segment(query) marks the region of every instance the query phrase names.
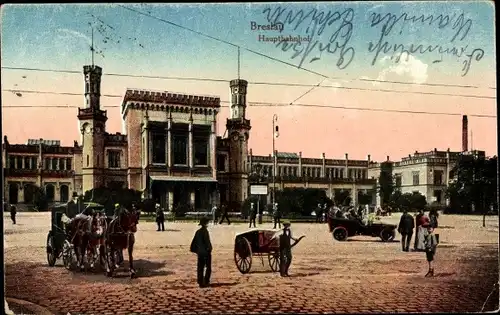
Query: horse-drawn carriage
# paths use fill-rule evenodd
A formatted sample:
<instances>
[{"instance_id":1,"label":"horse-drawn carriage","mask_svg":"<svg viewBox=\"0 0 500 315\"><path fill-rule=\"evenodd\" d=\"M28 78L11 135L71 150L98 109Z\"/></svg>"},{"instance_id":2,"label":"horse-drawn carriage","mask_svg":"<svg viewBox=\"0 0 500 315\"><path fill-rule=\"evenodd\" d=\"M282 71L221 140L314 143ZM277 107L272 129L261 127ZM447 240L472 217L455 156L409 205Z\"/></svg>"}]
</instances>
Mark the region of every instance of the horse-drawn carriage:
<instances>
[{"instance_id":1,"label":"horse-drawn carriage","mask_svg":"<svg viewBox=\"0 0 500 315\"><path fill-rule=\"evenodd\" d=\"M392 241L395 236L396 225L379 222L365 224L360 220L356 218L349 219L345 218L329 217L328 222L329 229L336 241L345 241L349 237L361 235L376 237L380 237L382 241L387 242Z\"/></svg>"},{"instance_id":2,"label":"horse-drawn carriage","mask_svg":"<svg viewBox=\"0 0 500 315\"><path fill-rule=\"evenodd\" d=\"M69 203L55 205L51 209L51 229L48 234L46 249L48 262L49 266L54 266L58 258L62 258L64 266L68 269L71 269L77 262L77 258L73 243L72 242L72 236L67 229L64 222L64 218L73 218L80 212L81 208L91 208L96 213L102 213L104 209L104 206L94 203L83 203L81 206L74 202L67 202ZM99 252L95 255L92 255L91 265L94 265L98 261L103 265L103 261L104 257L100 257Z\"/></svg>"},{"instance_id":3,"label":"horse-drawn carriage","mask_svg":"<svg viewBox=\"0 0 500 315\"><path fill-rule=\"evenodd\" d=\"M235 236L234 258L237 269L243 274L249 273L251 269L253 256L261 256L262 265L264 266L264 256L268 256L268 262L270 267L273 272L279 271L280 265L279 238L282 232L281 230L253 230L238 234ZM300 237L292 246L293 248L303 237Z\"/></svg>"}]
</instances>

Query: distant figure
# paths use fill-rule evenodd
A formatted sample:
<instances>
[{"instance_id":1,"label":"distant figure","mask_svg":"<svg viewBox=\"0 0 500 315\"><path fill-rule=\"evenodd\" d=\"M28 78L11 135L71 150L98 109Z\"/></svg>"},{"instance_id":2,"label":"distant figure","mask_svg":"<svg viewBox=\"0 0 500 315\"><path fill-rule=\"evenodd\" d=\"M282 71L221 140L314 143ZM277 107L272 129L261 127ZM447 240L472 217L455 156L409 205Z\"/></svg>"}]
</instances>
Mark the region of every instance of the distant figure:
<instances>
[{"instance_id":1,"label":"distant figure","mask_svg":"<svg viewBox=\"0 0 500 315\"><path fill-rule=\"evenodd\" d=\"M165 231L164 223L165 219L163 209L162 210L160 204L156 204L156 217L157 227L158 225L157 231L160 231L160 227L162 232Z\"/></svg>"},{"instance_id":2,"label":"distant figure","mask_svg":"<svg viewBox=\"0 0 500 315\"><path fill-rule=\"evenodd\" d=\"M426 256L428 263L429 268L428 273L424 276L426 277L430 277L434 276L434 271L433 262L436 251L436 250L438 243L436 236L433 232L433 229L429 224L428 227L427 233L424 240Z\"/></svg>"},{"instance_id":3,"label":"distant figure","mask_svg":"<svg viewBox=\"0 0 500 315\"><path fill-rule=\"evenodd\" d=\"M402 249L404 251L409 252L409 249L413 232L414 226L414 220L413 216L410 215L406 209L405 209L399 223L398 230L402 237L401 239Z\"/></svg>"},{"instance_id":4,"label":"distant figure","mask_svg":"<svg viewBox=\"0 0 500 315\"><path fill-rule=\"evenodd\" d=\"M281 215L280 211L278 207L278 203L274 203L273 208L273 213L274 225L273 229L276 229L277 224L280 229L281 227Z\"/></svg>"},{"instance_id":5,"label":"distant figure","mask_svg":"<svg viewBox=\"0 0 500 315\"><path fill-rule=\"evenodd\" d=\"M221 223L223 222L225 218L226 219L229 226L231 224L228 214L228 209L227 205L223 205L221 221L220 219L219 224L223 224Z\"/></svg>"},{"instance_id":6,"label":"distant figure","mask_svg":"<svg viewBox=\"0 0 500 315\"><path fill-rule=\"evenodd\" d=\"M217 224L218 214L218 209L217 205L214 205L211 210L212 214L213 224L215 225Z\"/></svg>"},{"instance_id":7,"label":"distant figure","mask_svg":"<svg viewBox=\"0 0 500 315\"><path fill-rule=\"evenodd\" d=\"M212 247L209 233L207 227L209 219L205 218L201 218L199 225L202 227L197 230L195 234L190 247L190 251L197 254L198 258L197 267L197 281L200 287L207 287L210 285L211 267L211 257Z\"/></svg>"},{"instance_id":8,"label":"distant figure","mask_svg":"<svg viewBox=\"0 0 500 315\"><path fill-rule=\"evenodd\" d=\"M11 205L10 210L11 219L14 225L15 223L16 225L16 216L17 210L15 206L16 205Z\"/></svg>"},{"instance_id":9,"label":"distant figure","mask_svg":"<svg viewBox=\"0 0 500 315\"><path fill-rule=\"evenodd\" d=\"M255 228L256 226L256 217L257 215L255 207L253 201L250 205L249 218L249 228L252 228L252 222Z\"/></svg>"},{"instance_id":10,"label":"distant figure","mask_svg":"<svg viewBox=\"0 0 500 315\"><path fill-rule=\"evenodd\" d=\"M322 213L322 205L319 203L318 202L317 208L315 212L316 216L316 223L319 223L321 219Z\"/></svg>"}]
</instances>

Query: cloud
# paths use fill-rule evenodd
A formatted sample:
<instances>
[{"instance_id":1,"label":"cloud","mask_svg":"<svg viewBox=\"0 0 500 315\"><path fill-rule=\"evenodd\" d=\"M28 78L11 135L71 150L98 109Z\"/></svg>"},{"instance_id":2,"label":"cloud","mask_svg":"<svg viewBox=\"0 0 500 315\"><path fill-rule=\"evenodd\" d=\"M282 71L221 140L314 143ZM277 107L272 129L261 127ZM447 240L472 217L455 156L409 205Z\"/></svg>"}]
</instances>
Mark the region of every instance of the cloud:
<instances>
[{"instance_id":1,"label":"cloud","mask_svg":"<svg viewBox=\"0 0 500 315\"><path fill-rule=\"evenodd\" d=\"M60 33L64 36L72 37L75 38L79 38L84 39L90 46L91 44L91 39L86 35L77 31L76 31L69 29L61 28L57 30Z\"/></svg>"},{"instance_id":2,"label":"cloud","mask_svg":"<svg viewBox=\"0 0 500 315\"><path fill-rule=\"evenodd\" d=\"M377 80L402 81L407 81L409 80L414 83L420 84L426 82L428 77L428 65L423 62L412 55L405 52L401 55L398 63L389 66L380 72ZM391 58L387 56L385 56L379 61L383 67L390 62Z\"/></svg>"}]
</instances>

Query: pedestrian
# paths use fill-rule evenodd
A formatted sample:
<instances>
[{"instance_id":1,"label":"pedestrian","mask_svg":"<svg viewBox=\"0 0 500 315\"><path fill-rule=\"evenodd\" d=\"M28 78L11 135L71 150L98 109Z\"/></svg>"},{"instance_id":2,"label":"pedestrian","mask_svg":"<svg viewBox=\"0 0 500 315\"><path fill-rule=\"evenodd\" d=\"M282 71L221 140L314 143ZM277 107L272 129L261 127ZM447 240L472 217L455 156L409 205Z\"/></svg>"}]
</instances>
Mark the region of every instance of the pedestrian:
<instances>
[{"instance_id":1,"label":"pedestrian","mask_svg":"<svg viewBox=\"0 0 500 315\"><path fill-rule=\"evenodd\" d=\"M434 276L434 270L433 263L436 250L438 243L436 236L433 232L434 229L429 225L431 224L427 225L427 233L424 240L426 256L428 264L428 271L425 277L430 277Z\"/></svg>"},{"instance_id":2,"label":"pedestrian","mask_svg":"<svg viewBox=\"0 0 500 315\"><path fill-rule=\"evenodd\" d=\"M249 228L252 228L252 222L255 228L256 226L256 215L257 215L255 207L253 202L251 203L250 203L249 220Z\"/></svg>"},{"instance_id":3,"label":"pedestrian","mask_svg":"<svg viewBox=\"0 0 500 315\"><path fill-rule=\"evenodd\" d=\"M157 227L158 225L157 231L165 231L164 222L165 221L164 212L160 205L161 204L156 204L156 217Z\"/></svg>"},{"instance_id":4,"label":"pedestrian","mask_svg":"<svg viewBox=\"0 0 500 315\"><path fill-rule=\"evenodd\" d=\"M413 216L410 215L406 209L405 209L402 216L401 216L398 228L398 232L400 233L402 237L401 239L402 251L410 252L409 251L409 249L413 232L414 226L415 225Z\"/></svg>"},{"instance_id":5,"label":"pedestrian","mask_svg":"<svg viewBox=\"0 0 500 315\"><path fill-rule=\"evenodd\" d=\"M207 226L209 222L209 218L201 218L199 225L202 227L197 230L192 241L190 248L190 252L197 254L198 258L197 263L197 282L201 288L208 287L210 284L211 269L212 257L211 255L212 249L209 232Z\"/></svg>"},{"instance_id":6,"label":"pedestrian","mask_svg":"<svg viewBox=\"0 0 500 315\"><path fill-rule=\"evenodd\" d=\"M417 251L424 251L425 249L424 242L424 238L427 232L427 225L429 225L429 218L424 214L423 210L419 210L415 220L416 231L415 238L414 250Z\"/></svg>"},{"instance_id":7,"label":"pedestrian","mask_svg":"<svg viewBox=\"0 0 500 315\"><path fill-rule=\"evenodd\" d=\"M278 206L278 203L274 203L273 208L273 213L274 225L273 229L276 229L277 224L278 226L281 230L281 215L280 210Z\"/></svg>"},{"instance_id":8,"label":"pedestrian","mask_svg":"<svg viewBox=\"0 0 500 315\"><path fill-rule=\"evenodd\" d=\"M282 277L289 276L288 271L292 261L291 244L291 240L298 241L292 236L290 228L291 225L289 221L285 221L283 224L283 232L280 236L279 249L280 247L280 274Z\"/></svg>"},{"instance_id":9,"label":"pedestrian","mask_svg":"<svg viewBox=\"0 0 500 315\"><path fill-rule=\"evenodd\" d=\"M322 207L320 203L319 202L315 211L316 221L316 223L319 223L320 219L321 211L322 211Z\"/></svg>"},{"instance_id":10,"label":"pedestrian","mask_svg":"<svg viewBox=\"0 0 500 315\"><path fill-rule=\"evenodd\" d=\"M217 223L217 205L214 205L212 208L212 212L211 210L212 214L213 224L216 225Z\"/></svg>"},{"instance_id":11,"label":"pedestrian","mask_svg":"<svg viewBox=\"0 0 500 315\"><path fill-rule=\"evenodd\" d=\"M225 218L226 219L229 226L231 224L228 213L228 209L227 205L223 205L222 210L223 211L221 219L219 222L219 224L223 224L221 223L223 222Z\"/></svg>"},{"instance_id":12,"label":"pedestrian","mask_svg":"<svg viewBox=\"0 0 500 315\"><path fill-rule=\"evenodd\" d=\"M11 219L14 225L15 223L16 225L16 216L17 210L15 205L11 205L10 210Z\"/></svg>"}]
</instances>

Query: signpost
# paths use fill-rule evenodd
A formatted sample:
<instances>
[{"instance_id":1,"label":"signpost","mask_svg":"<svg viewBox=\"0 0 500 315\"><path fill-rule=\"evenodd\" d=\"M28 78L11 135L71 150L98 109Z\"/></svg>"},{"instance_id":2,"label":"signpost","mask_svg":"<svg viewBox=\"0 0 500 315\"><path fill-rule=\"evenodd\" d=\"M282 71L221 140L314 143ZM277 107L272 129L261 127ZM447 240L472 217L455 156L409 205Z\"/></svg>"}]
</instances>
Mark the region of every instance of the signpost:
<instances>
[{"instance_id":1,"label":"signpost","mask_svg":"<svg viewBox=\"0 0 500 315\"><path fill-rule=\"evenodd\" d=\"M260 208L261 195L268 195L268 186L266 185L251 185L250 188L250 194L253 195L257 195L258 197L257 207L258 219L259 224L262 224L262 215L259 208Z\"/></svg>"}]
</instances>

